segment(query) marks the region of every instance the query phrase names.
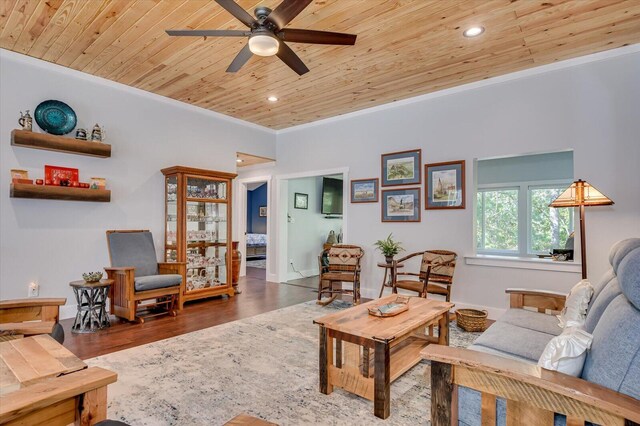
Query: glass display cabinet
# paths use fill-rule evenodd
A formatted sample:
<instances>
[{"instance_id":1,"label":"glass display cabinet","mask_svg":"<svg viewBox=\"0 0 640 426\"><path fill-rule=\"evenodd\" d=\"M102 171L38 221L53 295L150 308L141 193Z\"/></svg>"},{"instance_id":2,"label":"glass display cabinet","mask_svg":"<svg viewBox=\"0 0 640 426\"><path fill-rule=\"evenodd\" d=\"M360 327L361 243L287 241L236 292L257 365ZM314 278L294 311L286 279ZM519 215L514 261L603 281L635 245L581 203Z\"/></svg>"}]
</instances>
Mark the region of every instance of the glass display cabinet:
<instances>
[{"instance_id":1,"label":"glass display cabinet","mask_svg":"<svg viewBox=\"0 0 640 426\"><path fill-rule=\"evenodd\" d=\"M165 177L165 213L166 217L165 240L165 262L186 262L186 280L183 280L180 307L186 301L226 294L230 297L234 295L231 279L231 255L232 181L237 174L175 166L161 170Z\"/></svg>"}]
</instances>

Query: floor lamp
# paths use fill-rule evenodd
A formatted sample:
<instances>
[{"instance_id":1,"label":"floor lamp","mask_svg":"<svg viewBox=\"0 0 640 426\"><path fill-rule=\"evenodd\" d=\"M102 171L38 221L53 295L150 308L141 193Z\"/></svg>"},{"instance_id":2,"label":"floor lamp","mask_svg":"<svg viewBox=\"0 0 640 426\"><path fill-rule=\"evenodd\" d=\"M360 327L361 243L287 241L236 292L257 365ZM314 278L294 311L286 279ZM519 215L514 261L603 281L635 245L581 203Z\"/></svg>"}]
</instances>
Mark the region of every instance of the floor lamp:
<instances>
[{"instance_id":1,"label":"floor lamp","mask_svg":"<svg viewBox=\"0 0 640 426\"><path fill-rule=\"evenodd\" d=\"M584 208L588 206L595 206L612 205L614 202L588 183L580 179L574 182L559 196L549 204L549 207L559 208L572 207L580 207L580 230L581 252L582 274L582 279L587 279L586 249L585 220L584 218L585 214Z\"/></svg>"}]
</instances>

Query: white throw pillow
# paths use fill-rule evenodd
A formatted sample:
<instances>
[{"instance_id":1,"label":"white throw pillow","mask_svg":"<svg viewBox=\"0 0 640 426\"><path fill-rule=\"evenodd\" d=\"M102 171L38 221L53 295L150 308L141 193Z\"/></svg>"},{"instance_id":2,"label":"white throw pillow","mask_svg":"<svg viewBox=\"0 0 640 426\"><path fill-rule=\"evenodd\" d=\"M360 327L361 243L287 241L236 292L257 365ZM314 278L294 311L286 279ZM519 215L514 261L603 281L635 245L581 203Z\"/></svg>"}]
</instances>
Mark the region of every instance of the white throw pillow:
<instances>
[{"instance_id":1,"label":"white throw pillow","mask_svg":"<svg viewBox=\"0 0 640 426\"><path fill-rule=\"evenodd\" d=\"M561 328L583 326L585 322L588 305L594 292L593 288L589 281L582 280L573 287L567 296L564 308L557 317L559 320L559 325Z\"/></svg>"},{"instance_id":2,"label":"white throw pillow","mask_svg":"<svg viewBox=\"0 0 640 426\"><path fill-rule=\"evenodd\" d=\"M579 377L582 371L588 349L590 349L593 338L593 336L580 327L567 327L560 335L555 337L549 341L542 354L537 365L548 370L553 370L577 377Z\"/></svg>"}]
</instances>

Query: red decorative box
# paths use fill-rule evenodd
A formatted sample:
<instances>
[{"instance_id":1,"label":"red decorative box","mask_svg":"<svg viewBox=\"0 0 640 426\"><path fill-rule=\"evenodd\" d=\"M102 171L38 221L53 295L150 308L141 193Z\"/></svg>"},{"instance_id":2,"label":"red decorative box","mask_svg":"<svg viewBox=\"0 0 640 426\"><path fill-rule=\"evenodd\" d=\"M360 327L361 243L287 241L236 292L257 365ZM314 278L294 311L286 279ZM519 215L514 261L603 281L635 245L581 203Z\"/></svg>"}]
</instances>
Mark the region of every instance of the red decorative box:
<instances>
[{"instance_id":1,"label":"red decorative box","mask_svg":"<svg viewBox=\"0 0 640 426\"><path fill-rule=\"evenodd\" d=\"M79 173L77 168L71 168L61 167L57 166L45 165L45 181L49 181L52 182L67 179L71 182L79 182Z\"/></svg>"}]
</instances>

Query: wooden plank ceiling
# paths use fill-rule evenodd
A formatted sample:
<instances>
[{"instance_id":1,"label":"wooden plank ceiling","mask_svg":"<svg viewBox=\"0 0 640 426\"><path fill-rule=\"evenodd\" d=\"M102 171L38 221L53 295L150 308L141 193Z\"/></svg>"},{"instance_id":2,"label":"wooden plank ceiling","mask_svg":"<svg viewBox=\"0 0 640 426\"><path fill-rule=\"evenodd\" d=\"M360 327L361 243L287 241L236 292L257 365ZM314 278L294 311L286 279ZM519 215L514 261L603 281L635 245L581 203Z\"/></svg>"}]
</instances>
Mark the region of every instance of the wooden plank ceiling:
<instances>
[{"instance_id":1,"label":"wooden plank ceiling","mask_svg":"<svg viewBox=\"0 0 640 426\"><path fill-rule=\"evenodd\" d=\"M355 46L290 44L312 71L300 77L275 57L254 57L236 74L227 74L225 69L247 40L240 38L177 38L166 36L164 29L245 29L239 22L211 0L0 0L0 47L18 52L275 129L280 129L552 62L640 42L640 0L315 0L288 27L355 33L358 38ZM251 13L258 4L274 8L280 0L239 0L240 5ZM464 38L461 31L478 23L486 28L486 32L478 38ZM270 95L278 96L279 102L270 104L266 99Z\"/></svg>"}]
</instances>

